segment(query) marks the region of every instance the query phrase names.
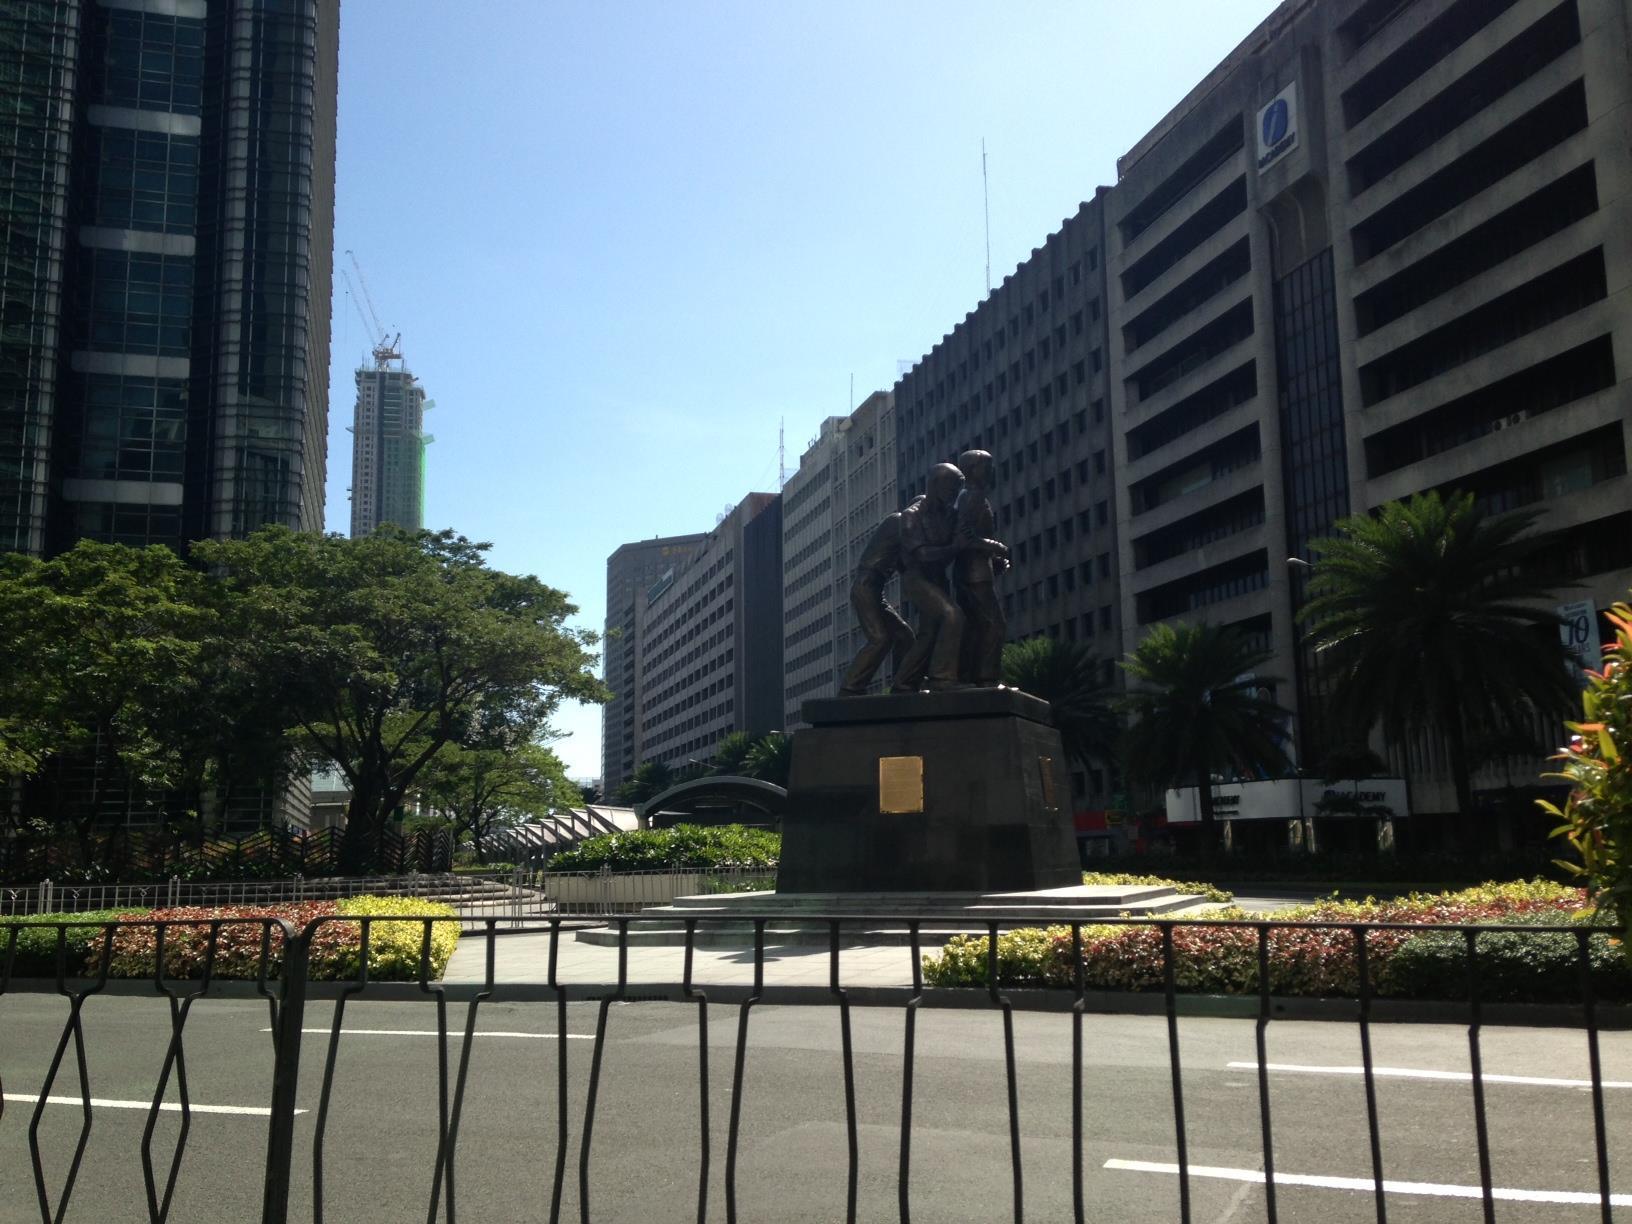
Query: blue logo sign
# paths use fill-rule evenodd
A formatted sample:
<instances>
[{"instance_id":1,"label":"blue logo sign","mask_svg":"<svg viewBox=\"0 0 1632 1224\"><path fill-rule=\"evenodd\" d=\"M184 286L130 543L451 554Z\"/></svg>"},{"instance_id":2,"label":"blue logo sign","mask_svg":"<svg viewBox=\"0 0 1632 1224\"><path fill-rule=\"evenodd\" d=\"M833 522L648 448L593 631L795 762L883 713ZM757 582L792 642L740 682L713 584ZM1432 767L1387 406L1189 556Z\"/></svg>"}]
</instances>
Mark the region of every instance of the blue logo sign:
<instances>
[{"instance_id":1,"label":"blue logo sign","mask_svg":"<svg viewBox=\"0 0 1632 1224\"><path fill-rule=\"evenodd\" d=\"M1290 110L1287 100L1283 97L1275 100L1265 110L1262 117L1262 143L1267 148L1272 148L1281 142L1288 134L1290 122Z\"/></svg>"}]
</instances>

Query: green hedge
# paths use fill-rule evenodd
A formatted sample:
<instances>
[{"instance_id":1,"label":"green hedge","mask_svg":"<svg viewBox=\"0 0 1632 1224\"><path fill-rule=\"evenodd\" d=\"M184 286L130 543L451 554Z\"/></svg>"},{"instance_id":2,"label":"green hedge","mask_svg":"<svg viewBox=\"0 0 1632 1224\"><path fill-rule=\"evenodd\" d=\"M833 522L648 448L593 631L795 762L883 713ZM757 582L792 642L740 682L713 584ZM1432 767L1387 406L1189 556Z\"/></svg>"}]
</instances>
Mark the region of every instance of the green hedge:
<instances>
[{"instance_id":1,"label":"green hedge","mask_svg":"<svg viewBox=\"0 0 1632 1224\"><path fill-rule=\"evenodd\" d=\"M554 855L547 866L550 871L593 871L605 867L614 871L632 871L668 868L704 869L738 868L773 869L779 864L780 836L774 832L737 825L703 826L681 824L666 829L626 831L588 839L572 849Z\"/></svg>"},{"instance_id":2,"label":"green hedge","mask_svg":"<svg viewBox=\"0 0 1632 1224\"><path fill-rule=\"evenodd\" d=\"M57 970L58 935L56 926L42 924L83 921L91 925L67 927L64 943L66 972L70 976L76 975L88 960L93 942L99 946L104 928L100 924L130 915L130 911L114 909L66 913L20 915L3 921L24 924L17 937L12 972L15 977L55 977ZM9 931L0 928L0 972L4 972L4 961L10 941Z\"/></svg>"},{"instance_id":3,"label":"green hedge","mask_svg":"<svg viewBox=\"0 0 1632 1224\"><path fill-rule=\"evenodd\" d=\"M1367 937L1367 961L1372 988L1381 997L1453 1000L1468 997L1466 936L1432 928L1436 924L1569 926L1593 919L1583 891L1541 880L1479 886L1453 893L1419 894L1389 902L1327 900L1268 916L1283 921L1421 923L1425 930L1377 930ZM1483 1001L1574 1002L1580 998L1579 937L1572 932L1491 932L1477 934L1478 995ZM1359 991L1359 967L1353 935L1346 928L1271 930L1268 949L1271 992L1281 996L1354 997ZM1251 995L1258 991L1258 932L1252 927L1216 927L1186 922L1181 914L1172 939L1175 983L1180 992ZM1141 991L1165 988L1161 931L1154 926L1091 924L1081 927L1083 979L1088 989ZM1075 974L1070 927L1018 929L998 935L998 982L1002 986L1060 988L1072 987ZM985 987L988 982L988 940L984 937L954 936L941 953L923 958L926 982L941 987ZM1632 969L1609 936L1589 938L1590 972L1597 997L1608 1002L1632 1001ZM1255 918L1235 908L1199 917L1226 919Z\"/></svg>"},{"instance_id":4,"label":"green hedge","mask_svg":"<svg viewBox=\"0 0 1632 1224\"><path fill-rule=\"evenodd\" d=\"M47 924L66 922L65 966L67 977L98 976L103 955L105 927L96 924L125 919L169 922L164 941L164 976L175 981L200 978L208 952L210 924L215 919L283 918L299 929L324 917L457 917L454 907L409 897L360 896L337 901L216 908L194 907L148 910L107 910L68 914L31 915L14 920L20 923L13 977L56 977L58 928ZM376 922L370 925L368 966L371 981L413 981L419 979L425 924L407 920ZM345 980L357 977L361 955L361 924L329 921L316 928L309 946L309 980ZM231 922L219 927L211 971L217 979L254 979L260 974L263 927L253 922ZM156 926L116 927L108 963L109 978L152 978L158 950ZM440 979L460 937L457 923L433 925L428 976ZM272 929L268 978L281 975L282 931ZM0 964L10 939L9 933L0 927Z\"/></svg>"}]
</instances>

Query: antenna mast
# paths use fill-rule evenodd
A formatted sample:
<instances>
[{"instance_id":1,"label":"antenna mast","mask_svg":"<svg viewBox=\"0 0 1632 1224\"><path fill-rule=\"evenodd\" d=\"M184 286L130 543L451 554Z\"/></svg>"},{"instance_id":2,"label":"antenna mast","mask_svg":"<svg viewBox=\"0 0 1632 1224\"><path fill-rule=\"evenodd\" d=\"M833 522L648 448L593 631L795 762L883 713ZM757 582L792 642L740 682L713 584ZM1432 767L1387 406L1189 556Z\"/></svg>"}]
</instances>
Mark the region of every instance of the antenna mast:
<instances>
[{"instance_id":1,"label":"antenna mast","mask_svg":"<svg viewBox=\"0 0 1632 1224\"><path fill-rule=\"evenodd\" d=\"M779 418L778 445L778 459L779 489L785 485L787 479L785 461L785 418Z\"/></svg>"},{"instance_id":2,"label":"antenna mast","mask_svg":"<svg viewBox=\"0 0 1632 1224\"><path fill-rule=\"evenodd\" d=\"M987 158L985 141L982 137L983 208L985 231L985 278L987 295L991 294L990 239L989 198L989 188L987 170Z\"/></svg>"}]
</instances>

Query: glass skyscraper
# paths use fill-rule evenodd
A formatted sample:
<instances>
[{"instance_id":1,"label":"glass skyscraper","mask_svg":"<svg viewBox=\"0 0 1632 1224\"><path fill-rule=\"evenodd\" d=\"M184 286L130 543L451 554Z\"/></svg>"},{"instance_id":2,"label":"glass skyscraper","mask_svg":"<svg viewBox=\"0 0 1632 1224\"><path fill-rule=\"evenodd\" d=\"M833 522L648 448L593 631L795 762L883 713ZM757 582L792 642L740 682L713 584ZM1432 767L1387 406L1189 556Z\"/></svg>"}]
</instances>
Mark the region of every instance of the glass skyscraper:
<instances>
[{"instance_id":1,"label":"glass skyscraper","mask_svg":"<svg viewBox=\"0 0 1632 1224\"><path fill-rule=\"evenodd\" d=\"M9 0L0 10L0 261L0 549L49 555L82 538L183 547L193 539L242 535L270 522L304 530L323 527L339 0Z\"/></svg>"}]
</instances>

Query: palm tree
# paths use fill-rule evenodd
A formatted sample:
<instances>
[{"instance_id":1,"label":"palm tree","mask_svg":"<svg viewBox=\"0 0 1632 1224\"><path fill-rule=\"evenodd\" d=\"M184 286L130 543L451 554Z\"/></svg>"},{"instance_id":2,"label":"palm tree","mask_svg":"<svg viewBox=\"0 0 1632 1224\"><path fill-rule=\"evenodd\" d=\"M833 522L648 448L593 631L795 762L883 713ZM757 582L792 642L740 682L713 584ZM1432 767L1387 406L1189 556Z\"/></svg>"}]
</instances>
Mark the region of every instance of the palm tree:
<instances>
[{"instance_id":1,"label":"palm tree","mask_svg":"<svg viewBox=\"0 0 1632 1224\"><path fill-rule=\"evenodd\" d=\"M1124 662L1124 668L1139 686L1128 693L1122 703L1131 717L1124 757L1132 777L1160 787L1197 786L1203 837L1203 855L1210 855L1217 840L1212 785L1214 775L1227 770L1246 775L1283 772L1290 766L1281 742L1289 712L1259 691L1275 682L1256 673L1269 656L1232 628L1180 622L1154 625Z\"/></svg>"},{"instance_id":2,"label":"palm tree","mask_svg":"<svg viewBox=\"0 0 1632 1224\"><path fill-rule=\"evenodd\" d=\"M1426 494L1383 506L1375 516L1357 515L1338 521L1333 537L1312 543L1315 556L1309 600L1302 612L1317 652L1334 669L1336 705L1366 728L1381 722L1386 737L1397 742L1411 733L1442 733L1465 835L1471 834L1473 744L1507 738L1539 714L1565 716L1576 698L1548 589L1524 572L1546 541L1525 534L1539 515L1531 511L1488 517L1469 494Z\"/></svg>"},{"instance_id":3,"label":"palm tree","mask_svg":"<svg viewBox=\"0 0 1632 1224\"><path fill-rule=\"evenodd\" d=\"M717 775L742 775L755 741L745 732L737 731L724 736L717 744L710 761L710 772Z\"/></svg>"},{"instance_id":4,"label":"palm tree","mask_svg":"<svg viewBox=\"0 0 1632 1224\"><path fill-rule=\"evenodd\" d=\"M745 776L773 783L783 787L787 786L791 762L792 737L780 732L770 732L753 744L747 755L743 769Z\"/></svg>"},{"instance_id":5,"label":"palm tree","mask_svg":"<svg viewBox=\"0 0 1632 1224\"><path fill-rule=\"evenodd\" d=\"M1092 761L1108 758L1114 747L1119 724L1101 677L1100 665L1093 652L1081 643L1039 636L1004 646L1002 657L1003 683L1048 701L1067 756L1087 770Z\"/></svg>"},{"instance_id":6,"label":"palm tree","mask_svg":"<svg viewBox=\"0 0 1632 1224\"><path fill-rule=\"evenodd\" d=\"M619 800L632 806L641 804L669 789L674 783L674 775L670 767L661 761L649 760L638 765L630 779L617 787L614 793Z\"/></svg>"}]
</instances>

